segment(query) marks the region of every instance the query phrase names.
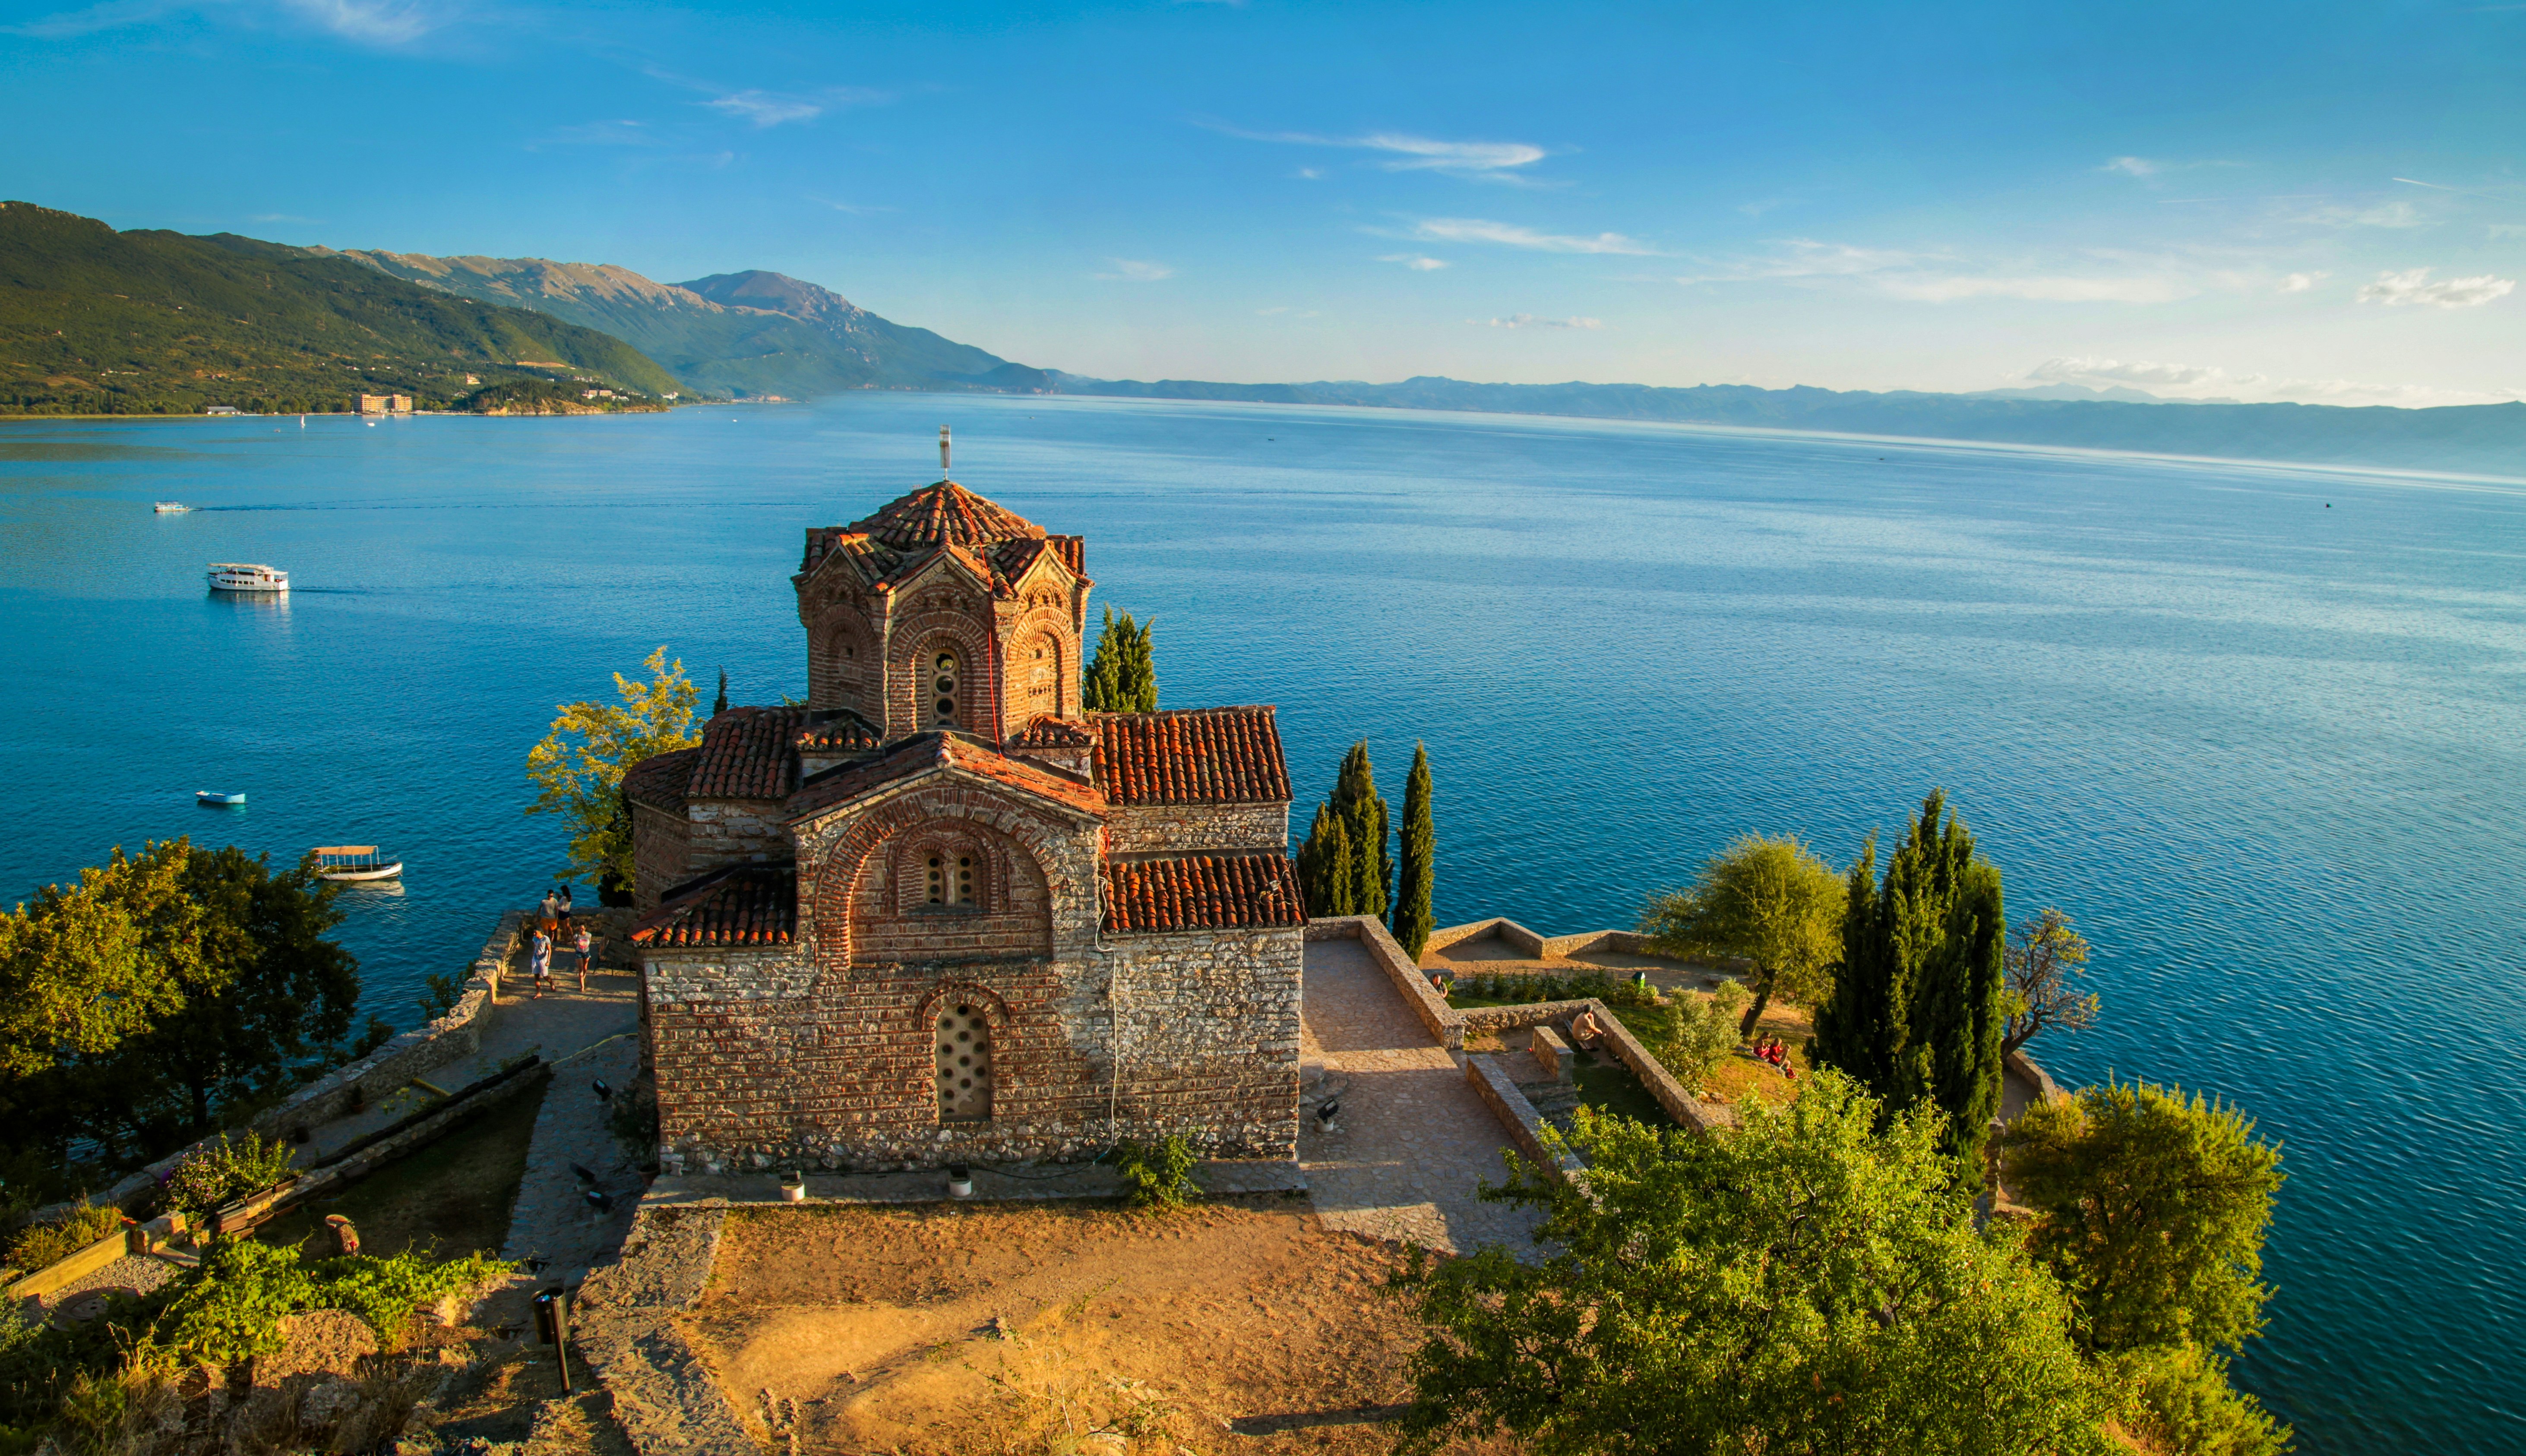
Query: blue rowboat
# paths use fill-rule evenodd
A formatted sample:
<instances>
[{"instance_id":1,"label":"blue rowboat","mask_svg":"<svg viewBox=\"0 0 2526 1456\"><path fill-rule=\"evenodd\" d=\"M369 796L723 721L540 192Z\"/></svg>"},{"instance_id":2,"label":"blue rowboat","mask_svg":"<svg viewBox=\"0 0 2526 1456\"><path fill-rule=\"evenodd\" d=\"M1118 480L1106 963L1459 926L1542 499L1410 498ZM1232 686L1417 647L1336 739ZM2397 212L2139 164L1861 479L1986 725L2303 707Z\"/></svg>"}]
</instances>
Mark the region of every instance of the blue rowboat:
<instances>
[{"instance_id":1,"label":"blue rowboat","mask_svg":"<svg viewBox=\"0 0 2526 1456\"><path fill-rule=\"evenodd\" d=\"M242 792L227 793L203 790L197 792L197 803L206 806L219 806L241 805L247 802L247 795Z\"/></svg>"}]
</instances>

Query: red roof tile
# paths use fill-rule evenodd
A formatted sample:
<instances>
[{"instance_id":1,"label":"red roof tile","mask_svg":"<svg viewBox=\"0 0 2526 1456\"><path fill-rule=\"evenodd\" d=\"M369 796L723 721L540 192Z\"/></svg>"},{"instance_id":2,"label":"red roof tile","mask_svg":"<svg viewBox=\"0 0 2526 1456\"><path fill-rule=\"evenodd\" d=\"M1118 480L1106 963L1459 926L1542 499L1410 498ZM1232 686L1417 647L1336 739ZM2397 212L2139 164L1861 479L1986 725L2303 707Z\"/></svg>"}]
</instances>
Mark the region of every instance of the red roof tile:
<instances>
[{"instance_id":1,"label":"red roof tile","mask_svg":"<svg viewBox=\"0 0 2526 1456\"><path fill-rule=\"evenodd\" d=\"M784 797L792 787L792 740L811 713L805 708L734 707L713 717L705 728L700 757L685 791L689 798L731 798L775 799Z\"/></svg>"},{"instance_id":2,"label":"red roof tile","mask_svg":"<svg viewBox=\"0 0 2526 1456\"><path fill-rule=\"evenodd\" d=\"M792 743L798 749L824 752L872 750L883 745L883 735L880 730L853 710L821 710L826 715L800 728Z\"/></svg>"},{"instance_id":3,"label":"red roof tile","mask_svg":"<svg viewBox=\"0 0 2526 1456\"><path fill-rule=\"evenodd\" d=\"M1107 864L1104 929L1115 932L1299 926L1306 920L1294 868L1284 853L1187 857Z\"/></svg>"},{"instance_id":4,"label":"red roof tile","mask_svg":"<svg viewBox=\"0 0 2526 1456\"><path fill-rule=\"evenodd\" d=\"M1098 740L1092 725L1085 721L1046 716L1035 720L1018 733L1006 739L1007 746L1021 748L1084 748L1093 746Z\"/></svg>"},{"instance_id":5,"label":"red roof tile","mask_svg":"<svg viewBox=\"0 0 2526 1456\"><path fill-rule=\"evenodd\" d=\"M622 781L623 792L632 800L682 816L686 808L686 786L701 753L698 748L687 748L655 755L636 764L627 771Z\"/></svg>"},{"instance_id":6,"label":"red roof tile","mask_svg":"<svg viewBox=\"0 0 2526 1456\"><path fill-rule=\"evenodd\" d=\"M794 870L783 866L745 865L725 868L667 891L659 908L633 924L630 936L634 944L664 948L790 944L794 938L796 922L796 879Z\"/></svg>"},{"instance_id":7,"label":"red roof tile","mask_svg":"<svg viewBox=\"0 0 2526 1456\"><path fill-rule=\"evenodd\" d=\"M1092 717L1099 733L1093 777L1112 804L1123 805L1168 803L1288 802L1292 796L1272 706L1167 711L1151 714L1099 714Z\"/></svg>"},{"instance_id":8,"label":"red roof tile","mask_svg":"<svg viewBox=\"0 0 2526 1456\"><path fill-rule=\"evenodd\" d=\"M914 736L873 761L819 777L790 798L787 807L791 824L868 795L892 784L937 770L955 770L983 777L1085 814L1103 819L1107 801L1093 786L957 735L934 732Z\"/></svg>"},{"instance_id":9,"label":"red roof tile","mask_svg":"<svg viewBox=\"0 0 2526 1456\"><path fill-rule=\"evenodd\" d=\"M1042 538L1042 528L950 480L941 480L891 502L867 519L851 524L850 530L864 532L897 550L942 544L984 546L1019 537Z\"/></svg>"}]
</instances>

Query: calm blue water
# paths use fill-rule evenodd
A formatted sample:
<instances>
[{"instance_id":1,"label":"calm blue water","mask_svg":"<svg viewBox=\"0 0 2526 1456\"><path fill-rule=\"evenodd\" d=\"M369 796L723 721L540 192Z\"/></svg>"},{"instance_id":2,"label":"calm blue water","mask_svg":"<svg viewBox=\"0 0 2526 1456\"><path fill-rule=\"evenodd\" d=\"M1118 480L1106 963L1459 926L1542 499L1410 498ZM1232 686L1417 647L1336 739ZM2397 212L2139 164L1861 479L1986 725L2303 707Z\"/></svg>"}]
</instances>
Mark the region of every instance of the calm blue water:
<instances>
[{"instance_id":1,"label":"calm blue water","mask_svg":"<svg viewBox=\"0 0 2526 1456\"><path fill-rule=\"evenodd\" d=\"M2290 1181L2269 1252L2273 1327L2240 1369L2320 1453L2489 1450L2516 1439L2526 1321L2513 1260L2526 1220L2526 492L2459 483L1508 418L876 394L806 407L592 420L17 424L0 427L0 665L24 705L0 728L15 831L0 841L0 890L67 877L114 844L187 833L290 857L316 842L380 842L410 863L403 893L362 895L344 933L367 967L371 1008L409 1026L422 975L465 963L499 906L529 899L560 860L556 826L526 818L522 757L564 701L597 695L663 642L704 682L724 664L739 703L804 691L804 653L787 581L805 526L843 523L935 477L935 426L955 425L960 479L1054 530L1086 532L1098 598L1155 618L1166 703L1277 702L1307 814L1350 738L1367 735L1393 797L1418 737L1438 771L1440 924L1507 913L1552 932L1630 923L1640 902L1742 830L1799 831L1837 862L1944 784L2005 871L2012 909L2063 906L2096 940L2105 1026L2036 1049L2069 1079L2145 1076L2231 1097L2287 1143ZM286 606L208 596L205 561L271 561L298 583ZM248 790L244 811L198 810L195 788ZM155 518L161 496L205 509Z\"/></svg>"}]
</instances>

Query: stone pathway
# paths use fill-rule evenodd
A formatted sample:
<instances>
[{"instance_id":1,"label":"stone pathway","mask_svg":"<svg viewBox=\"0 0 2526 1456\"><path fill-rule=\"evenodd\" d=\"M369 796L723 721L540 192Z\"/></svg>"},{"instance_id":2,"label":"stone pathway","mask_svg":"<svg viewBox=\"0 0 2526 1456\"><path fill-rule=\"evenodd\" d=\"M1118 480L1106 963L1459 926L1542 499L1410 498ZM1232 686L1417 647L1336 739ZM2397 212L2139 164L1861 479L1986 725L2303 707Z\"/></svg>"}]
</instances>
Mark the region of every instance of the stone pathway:
<instances>
[{"instance_id":1,"label":"stone pathway","mask_svg":"<svg viewBox=\"0 0 2526 1456\"><path fill-rule=\"evenodd\" d=\"M1528 1255L1536 1216L1524 1208L1479 1200L1476 1188L1502 1179L1507 1138L1493 1115L1466 1081L1462 1068L1409 1011L1391 982L1355 939L1310 941L1305 948L1301 1053L1306 1096L1299 1159L1325 1226L1453 1254L1499 1242ZM1339 1132L1317 1132L1313 1107L1328 1092L1339 1098Z\"/></svg>"}]
</instances>

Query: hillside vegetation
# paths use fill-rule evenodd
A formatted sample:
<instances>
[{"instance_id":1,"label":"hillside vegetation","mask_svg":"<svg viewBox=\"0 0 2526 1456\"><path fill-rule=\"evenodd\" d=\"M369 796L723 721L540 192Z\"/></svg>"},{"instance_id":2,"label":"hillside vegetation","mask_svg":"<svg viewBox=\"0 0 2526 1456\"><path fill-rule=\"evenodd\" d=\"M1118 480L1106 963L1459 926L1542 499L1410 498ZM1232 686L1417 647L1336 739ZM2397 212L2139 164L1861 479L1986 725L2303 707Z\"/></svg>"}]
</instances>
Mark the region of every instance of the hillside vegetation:
<instances>
[{"instance_id":1,"label":"hillside vegetation","mask_svg":"<svg viewBox=\"0 0 2526 1456\"><path fill-rule=\"evenodd\" d=\"M441 408L480 386L525 379L589 379L607 387L660 396L680 389L676 379L633 347L602 332L527 310L491 305L393 278L359 263L227 234L200 237L161 230L117 231L100 222L21 202L0 203L0 414L195 414L212 405L286 413L344 411L358 392L408 392L422 408Z\"/></svg>"}]
</instances>

